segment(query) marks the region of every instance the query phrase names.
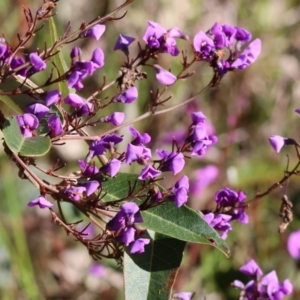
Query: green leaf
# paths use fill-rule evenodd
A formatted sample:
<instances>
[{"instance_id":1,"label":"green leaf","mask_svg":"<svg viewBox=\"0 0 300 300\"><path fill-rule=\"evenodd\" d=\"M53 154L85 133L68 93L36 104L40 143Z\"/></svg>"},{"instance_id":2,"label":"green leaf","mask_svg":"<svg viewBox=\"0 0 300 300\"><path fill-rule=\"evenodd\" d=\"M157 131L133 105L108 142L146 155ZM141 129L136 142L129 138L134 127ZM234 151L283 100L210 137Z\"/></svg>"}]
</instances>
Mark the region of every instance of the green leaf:
<instances>
[{"instance_id":1,"label":"green leaf","mask_svg":"<svg viewBox=\"0 0 300 300\"><path fill-rule=\"evenodd\" d=\"M124 254L124 269L125 299L128 300L145 300L149 299L162 300L168 300L177 274L177 271L181 263L184 249L186 242L181 241L159 233L150 232L151 243L145 246L145 252L140 254L130 254L128 250Z\"/></svg>"},{"instance_id":2,"label":"green leaf","mask_svg":"<svg viewBox=\"0 0 300 300\"><path fill-rule=\"evenodd\" d=\"M60 74L61 75L68 71L69 69L67 66L62 54L60 50L59 51L56 55L54 55L53 59L58 70ZM54 45L59 39L53 17L49 17L50 35L50 39L51 45ZM66 97L70 92L70 91L67 85L67 81L63 80L58 83L58 87L63 97Z\"/></svg>"},{"instance_id":3,"label":"green leaf","mask_svg":"<svg viewBox=\"0 0 300 300\"><path fill-rule=\"evenodd\" d=\"M22 135L16 118L10 118L5 121L3 131L5 141L9 149L14 153L18 154L22 156L33 157L42 156L46 154L50 150L51 146L51 141L49 137L41 136L27 138Z\"/></svg>"},{"instance_id":4,"label":"green leaf","mask_svg":"<svg viewBox=\"0 0 300 300\"><path fill-rule=\"evenodd\" d=\"M184 241L205 244L209 244L217 248L227 256L230 256L230 251L224 240L220 238L219 234L196 212L186 206L183 206L179 208L172 202L168 202L163 204L141 212L144 220L141 226L154 231ZM127 197L129 184L134 190L132 194L137 195L145 194L147 189L142 190L142 181L137 179L137 175L131 174L120 173L114 178L112 178L105 182L102 182L102 187L107 193L103 200L107 202L121 199ZM131 200L141 205L145 198L140 199L137 197Z\"/></svg>"}]
</instances>

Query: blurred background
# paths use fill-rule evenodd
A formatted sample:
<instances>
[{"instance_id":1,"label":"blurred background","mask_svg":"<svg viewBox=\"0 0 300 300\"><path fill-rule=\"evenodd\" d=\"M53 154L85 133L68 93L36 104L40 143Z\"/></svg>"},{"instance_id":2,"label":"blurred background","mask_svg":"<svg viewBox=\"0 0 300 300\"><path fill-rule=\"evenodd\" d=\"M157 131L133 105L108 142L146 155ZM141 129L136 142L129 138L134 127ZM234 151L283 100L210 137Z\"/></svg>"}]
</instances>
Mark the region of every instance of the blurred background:
<instances>
[{"instance_id":1,"label":"blurred background","mask_svg":"<svg viewBox=\"0 0 300 300\"><path fill-rule=\"evenodd\" d=\"M279 155L269 146L268 137L275 134L293 138L299 141L300 117L293 111L300 106L300 2L295 0L232 0L228 1L218 0L156 0L148 1L136 0L128 8L127 16L119 21L106 23L108 29L99 41L88 39L78 40L62 49L68 63L71 47L76 45L82 48L82 59L89 59L95 47L101 47L105 53L105 66L85 82L85 87L79 94L88 97L101 85L104 73L109 81L117 79L119 66L126 60L122 53L112 51L119 33L135 37L141 43L149 19L158 22L166 28L178 27L192 38L199 30L206 31L216 22L243 27L262 40L262 53L257 61L246 70L227 74L220 85L200 96L191 104L163 115L155 116L135 124L140 131L151 133L153 150L159 147L170 148L168 141L174 135L179 137L190 123L189 113L201 110L208 118L212 130L219 138L219 142L201 159L193 158L186 166L184 172L190 175L192 182L189 204L194 209L214 209L214 194L223 187L246 191L247 199L252 199L257 192L262 192L283 177L288 160L291 168L296 164L297 158L293 147L286 147ZM28 182L19 178L17 168L2 151L0 155L0 191L2 196L0 203L0 299L76 299L80 300L99 299L123 299L123 281L121 269L112 261L94 262L84 247L65 234L64 230L52 222L49 212L27 207L27 203L38 196L38 191ZM238 299L238 292L229 286L234 279L243 279L238 269L252 257L258 262L265 274L275 269L281 282L288 277L294 285L294 294L284 299L300 299L300 264L289 256L286 245L290 232L300 229L300 198L299 178L295 175L285 186L252 203L248 210L250 221L248 225L234 224L227 240L233 254L228 260L214 248L188 243L183 262L174 287L174 291L196 291L195 299L219 300L224 299ZM82 21L89 21L98 16L102 16L121 4L121 0L84 1L60 0L57 6L56 24L60 36L69 20L74 31ZM34 13L44 2L37 0L1 0L0 5L0 32L13 47L17 42L17 34L24 34L26 25L23 13L23 6L31 8ZM212 72L205 63L199 63L191 68L197 73L187 80L178 82L167 91L172 99L166 106L182 102L206 85L212 77ZM64 146L54 148L47 157L39 160L40 165L46 168L53 166L58 158L68 166L63 171L67 173L77 170L77 161L86 155L87 147L83 142L69 142ZM149 91L159 88L152 70L147 68L148 79L138 82L139 100L128 106L113 106L126 114L126 121L131 120L147 110L150 100ZM285 192L293 203L294 220L283 234L278 233L281 198ZM48 21L44 21L44 27L19 55L26 57L28 53L44 47L44 43L49 41ZM181 56L174 58L166 54L160 56L158 63L176 74L180 69ZM81 219L71 207L64 206L69 221ZM32 79L38 83L47 79L47 71L36 75ZM127 127L120 132L126 141L131 139ZM114 95L118 88L114 86L101 97ZM166 177L165 186L170 188L176 179ZM178 41L179 48L190 50L185 41ZM137 53L138 48L135 42L130 49L133 56ZM0 102L2 110L8 115L13 113ZM101 132L110 127L102 126ZM82 228L88 224L83 221ZM110 107L103 115L111 111Z\"/></svg>"}]
</instances>

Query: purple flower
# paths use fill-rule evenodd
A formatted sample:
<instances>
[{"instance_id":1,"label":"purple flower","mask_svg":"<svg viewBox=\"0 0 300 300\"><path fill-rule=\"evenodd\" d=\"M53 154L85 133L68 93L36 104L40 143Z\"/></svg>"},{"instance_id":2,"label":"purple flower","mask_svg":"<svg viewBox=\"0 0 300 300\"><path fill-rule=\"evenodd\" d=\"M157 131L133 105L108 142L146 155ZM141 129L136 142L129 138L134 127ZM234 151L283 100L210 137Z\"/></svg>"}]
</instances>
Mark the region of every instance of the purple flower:
<instances>
[{"instance_id":1,"label":"purple flower","mask_svg":"<svg viewBox=\"0 0 300 300\"><path fill-rule=\"evenodd\" d=\"M121 167L121 161L117 159L113 159L104 166L100 169L101 171L102 172L109 175L110 177L114 177L119 171Z\"/></svg>"},{"instance_id":2,"label":"purple flower","mask_svg":"<svg viewBox=\"0 0 300 300\"><path fill-rule=\"evenodd\" d=\"M295 231L290 234L287 241L287 248L289 253L293 259L299 260L300 258L300 230L296 231Z\"/></svg>"},{"instance_id":3,"label":"purple flower","mask_svg":"<svg viewBox=\"0 0 300 300\"><path fill-rule=\"evenodd\" d=\"M112 152L115 145L121 142L122 142L123 138L117 134L113 133L114 134L108 134L103 136L102 139L103 144L105 148L110 150Z\"/></svg>"},{"instance_id":4,"label":"purple flower","mask_svg":"<svg viewBox=\"0 0 300 300\"><path fill-rule=\"evenodd\" d=\"M52 91L47 92L43 95L43 99L44 99L47 106L50 106L54 104L58 103L58 102L61 98L62 95L60 91L56 90L52 90Z\"/></svg>"},{"instance_id":5,"label":"purple flower","mask_svg":"<svg viewBox=\"0 0 300 300\"><path fill-rule=\"evenodd\" d=\"M181 292L179 293L175 293L172 295L172 299L185 300L191 300L194 294L195 293L189 292Z\"/></svg>"},{"instance_id":6,"label":"purple flower","mask_svg":"<svg viewBox=\"0 0 300 300\"><path fill-rule=\"evenodd\" d=\"M251 277L256 278L264 274L258 265L255 261L255 260L252 259L240 268L240 271L244 274Z\"/></svg>"},{"instance_id":7,"label":"purple flower","mask_svg":"<svg viewBox=\"0 0 300 300\"><path fill-rule=\"evenodd\" d=\"M300 114L300 107L296 109L295 112L299 114Z\"/></svg>"},{"instance_id":8,"label":"purple flower","mask_svg":"<svg viewBox=\"0 0 300 300\"><path fill-rule=\"evenodd\" d=\"M66 96L64 100L65 104L67 104L73 107L77 107L79 108L83 106L86 102L85 99L84 99L78 95L73 93L70 93L70 94Z\"/></svg>"},{"instance_id":9,"label":"purple flower","mask_svg":"<svg viewBox=\"0 0 300 300\"><path fill-rule=\"evenodd\" d=\"M195 172L195 179L191 187L191 192L196 196L200 196L203 191L206 187L216 180L219 174L219 170L216 166L212 165L207 166Z\"/></svg>"},{"instance_id":10,"label":"purple flower","mask_svg":"<svg viewBox=\"0 0 300 300\"><path fill-rule=\"evenodd\" d=\"M246 198L246 194L242 191L236 192L228 188L224 188L217 192L215 196L215 200L218 205L227 208L231 207L231 209L227 211L227 215L228 214L232 216L232 220L237 220L243 224L247 224L249 221L248 217L245 211L244 207L242 207Z\"/></svg>"},{"instance_id":11,"label":"purple flower","mask_svg":"<svg viewBox=\"0 0 300 300\"><path fill-rule=\"evenodd\" d=\"M162 160L161 160L159 169L163 172L167 171L171 171L174 175L178 174L183 168L185 164L185 162L184 157L182 153L178 153L174 151L170 152L163 150L157 149L156 152Z\"/></svg>"},{"instance_id":12,"label":"purple flower","mask_svg":"<svg viewBox=\"0 0 300 300\"><path fill-rule=\"evenodd\" d=\"M193 42L194 48L196 52L199 52L200 56L201 59L206 60L210 60L213 53L212 53L215 47L213 40L204 33L205 32L199 31L194 38Z\"/></svg>"},{"instance_id":13,"label":"purple flower","mask_svg":"<svg viewBox=\"0 0 300 300\"><path fill-rule=\"evenodd\" d=\"M56 115L54 114L50 116L48 120L48 126L50 130L50 137L52 138L62 134L64 132L62 124L60 118Z\"/></svg>"},{"instance_id":14,"label":"purple flower","mask_svg":"<svg viewBox=\"0 0 300 300\"><path fill-rule=\"evenodd\" d=\"M150 165L148 165L140 172L140 176L139 174L138 179L143 180L149 179L153 179L160 175L161 173L162 172L154 168Z\"/></svg>"},{"instance_id":15,"label":"purple flower","mask_svg":"<svg viewBox=\"0 0 300 300\"><path fill-rule=\"evenodd\" d=\"M135 100L137 99L138 95L138 91L136 87L131 87L116 97L114 101L118 102L127 103L125 104L131 103Z\"/></svg>"},{"instance_id":16,"label":"purple flower","mask_svg":"<svg viewBox=\"0 0 300 300\"><path fill-rule=\"evenodd\" d=\"M177 207L179 207L186 203L188 199L188 195L187 194L189 190L189 181L188 177L184 175L184 176L179 179L176 183L172 189L173 196L171 198L175 203Z\"/></svg>"},{"instance_id":17,"label":"purple flower","mask_svg":"<svg viewBox=\"0 0 300 300\"><path fill-rule=\"evenodd\" d=\"M134 223L142 223L143 221L139 208L134 202L127 202L120 207L120 211L107 223L106 228L107 230L116 232L117 239L123 243L127 246L134 241L135 232Z\"/></svg>"},{"instance_id":18,"label":"purple flower","mask_svg":"<svg viewBox=\"0 0 300 300\"><path fill-rule=\"evenodd\" d=\"M128 48L131 43L135 40L135 38L128 36L122 35L120 34L116 43L113 50L116 51L116 50L120 50L124 52L126 54L124 55L129 55L129 53Z\"/></svg>"},{"instance_id":19,"label":"purple flower","mask_svg":"<svg viewBox=\"0 0 300 300\"><path fill-rule=\"evenodd\" d=\"M145 245L149 244L150 243L150 239L146 238L140 238L136 240L130 245L130 252L131 254L136 253L142 253L146 250L144 250Z\"/></svg>"},{"instance_id":20,"label":"purple flower","mask_svg":"<svg viewBox=\"0 0 300 300\"><path fill-rule=\"evenodd\" d=\"M100 182L93 180L89 180L91 181L88 181L84 183L81 183L79 184L85 188L86 195L89 196L93 194L98 188L100 184L98 183Z\"/></svg>"},{"instance_id":21,"label":"purple flower","mask_svg":"<svg viewBox=\"0 0 300 300\"><path fill-rule=\"evenodd\" d=\"M49 108L46 106L42 104L38 103L34 103L26 107L25 111L28 113L35 115L39 120L49 113Z\"/></svg>"},{"instance_id":22,"label":"purple flower","mask_svg":"<svg viewBox=\"0 0 300 300\"><path fill-rule=\"evenodd\" d=\"M83 196L83 194L86 190L86 188L81 186L82 187L73 186L69 188L66 188L64 191L64 192L71 200L76 201L80 201Z\"/></svg>"},{"instance_id":23,"label":"purple flower","mask_svg":"<svg viewBox=\"0 0 300 300\"><path fill-rule=\"evenodd\" d=\"M79 47L75 46L74 46L71 51L70 54L70 58L72 59L80 57L80 56L82 53L81 49Z\"/></svg>"},{"instance_id":24,"label":"purple flower","mask_svg":"<svg viewBox=\"0 0 300 300\"><path fill-rule=\"evenodd\" d=\"M232 228L229 222L230 221L232 217L230 215L224 214L219 214L209 213L203 216L203 217L208 224L216 230L220 232L220 236L224 241L227 237L229 231L232 231Z\"/></svg>"},{"instance_id":25,"label":"purple flower","mask_svg":"<svg viewBox=\"0 0 300 300\"><path fill-rule=\"evenodd\" d=\"M251 64L257 59L261 52L261 41L260 39L256 39L252 41L248 46L234 61L231 65L231 68L239 69L242 70L246 68Z\"/></svg>"},{"instance_id":26,"label":"purple flower","mask_svg":"<svg viewBox=\"0 0 300 300\"><path fill-rule=\"evenodd\" d=\"M135 138L131 143L131 144L136 145L146 144L150 142L151 141L151 137L150 136L148 133L144 133L140 134L140 132L133 127L131 126L129 126L129 130L131 133Z\"/></svg>"},{"instance_id":27,"label":"purple flower","mask_svg":"<svg viewBox=\"0 0 300 300\"><path fill-rule=\"evenodd\" d=\"M93 52L92 56L91 61L92 62L94 63L94 67L95 69L102 68L104 65L105 64L104 59L105 58L103 50L100 48L96 48Z\"/></svg>"},{"instance_id":28,"label":"purple flower","mask_svg":"<svg viewBox=\"0 0 300 300\"><path fill-rule=\"evenodd\" d=\"M177 78L175 75L164 69L158 65L153 65L153 66L156 70L157 74L156 75L156 79L163 85L169 86L170 85L174 84L177 79Z\"/></svg>"},{"instance_id":29,"label":"purple flower","mask_svg":"<svg viewBox=\"0 0 300 300\"><path fill-rule=\"evenodd\" d=\"M112 123L112 124L117 126L121 124L124 121L125 115L123 112L114 112L114 113L110 115L105 117L101 117L100 120L101 122L105 122Z\"/></svg>"},{"instance_id":30,"label":"purple flower","mask_svg":"<svg viewBox=\"0 0 300 300\"><path fill-rule=\"evenodd\" d=\"M296 141L293 139L289 138L285 138L277 135L274 135L269 138L269 141L273 149L278 153L280 152L283 146L288 145L297 145Z\"/></svg>"},{"instance_id":31,"label":"purple flower","mask_svg":"<svg viewBox=\"0 0 300 300\"><path fill-rule=\"evenodd\" d=\"M41 209L48 208L50 208L54 205L43 197L41 196L33 200L28 203L28 206L31 207L38 205Z\"/></svg>"},{"instance_id":32,"label":"purple flower","mask_svg":"<svg viewBox=\"0 0 300 300\"><path fill-rule=\"evenodd\" d=\"M23 58L19 58L14 56L11 61L11 69L15 69L24 64L25 64L25 60ZM27 71L28 71L26 67L23 68L16 72L17 75L20 75L26 77L27 73ZM1 53L1 49L0 47L0 51ZM0 56L1 58L1 54L0 52ZM0 46L1 48L1 43Z\"/></svg>"},{"instance_id":33,"label":"purple flower","mask_svg":"<svg viewBox=\"0 0 300 300\"><path fill-rule=\"evenodd\" d=\"M85 31L83 34L84 37L91 37L97 40L99 40L101 36L102 36L105 31L106 27L105 25L98 24Z\"/></svg>"},{"instance_id":34,"label":"purple flower","mask_svg":"<svg viewBox=\"0 0 300 300\"><path fill-rule=\"evenodd\" d=\"M26 113L24 115L18 116L16 118L21 130L22 135L26 137L32 137L32 132L38 127L39 123L39 121L37 117L32 114Z\"/></svg>"},{"instance_id":35,"label":"purple flower","mask_svg":"<svg viewBox=\"0 0 300 300\"><path fill-rule=\"evenodd\" d=\"M176 56L180 53L177 47L176 43L175 38L187 39L186 35L181 32L177 27L166 30L164 27L157 23L152 21L148 21L148 27L143 37L143 39L147 44L150 49L158 50L164 52L171 54L172 56Z\"/></svg>"},{"instance_id":36,"label":"purple flower","mask_svg":"<svg viewBox=\"0 0 300 300\"><path fill-rule=\"evenodd\" d=\"M36 53L33 53L29 54L29 59L32 66L33 71L35 72L39 72L45 69L46 68L46 64L40 56Z\"/></svg>"},{"instance_id":37,"label":"purple flower","mask_svg":"<svg viewBox=\"0 0 300 300\"><path fill-rule=\"evenodd\" d=\"M195 112L191 114L192 123L193 125L197 125L205 123L206 119L206 116L200 111L199 112Z\"/></svg>"},{"instance_id":38,"label":"purple flower","mask_svg":"<svg viewBox=\"0 0 300 300\"><path fill-rule=\"evenodd\" d=\"M141 146L137 146L130 143L129 143L127 147L126 156L125 155L126 162L127 164L131 164L132 162L136 162L136 161L140 164L145 164L148 159L151 158L151 150L142 145Z\"/></svg>"},{"instance_id":39,"label":"purple flower","mask_svg":"<svg viewBox=\"0 0 300 300\"><path fill-rule=\"evenodd\" d=\"M84 176L90 177L98 173L99 173L99 169L94 165L88 163L83 160L78 160L78 161L81 171Z\"/></svg>"}]
</instances>

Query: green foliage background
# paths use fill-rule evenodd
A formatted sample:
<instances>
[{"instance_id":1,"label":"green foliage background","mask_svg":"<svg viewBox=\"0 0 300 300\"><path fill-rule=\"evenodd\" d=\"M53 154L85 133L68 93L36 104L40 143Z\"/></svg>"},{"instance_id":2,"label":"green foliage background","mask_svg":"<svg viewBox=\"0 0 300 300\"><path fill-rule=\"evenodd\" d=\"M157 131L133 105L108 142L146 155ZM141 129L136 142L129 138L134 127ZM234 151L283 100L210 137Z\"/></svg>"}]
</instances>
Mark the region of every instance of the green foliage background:
<instances>
[{"instance_id":1,"label":"green foliage background","mask_svg":"<svg viewBox=\"0 0 300 300\"><path fill-rule=\"evenodd\" d=\"M201 160L193 159L186 165L185 172L193 177L195 171L211 163L219 167L220 175L217 181L196 197L191 197L189 205L195 209L213 209L215 192L225 186L244 190L250 199L259 191L263 191L281 178L289 155L291 167L297 161L292 148L284 149L278 156L269 145L268 136L275 134L299 139L300 119L293 111L300 106L300 31L300 2L293 0L286 1L260 0L243 1L201 0L155 0L149 1L135 0L124 19L107 24L107 30L99 42L89 39L82 39L74 43L83 49L83 58L89 59L95 46L102 47L106 55L105 67L89 80L81 94L88 97L102 82L102 74L106 75L109 81L117 77L118 69L124 58L121 53L111 51L119 33L136 37L141 43L147 20L153 20L168 28L177 26L192 38L200 30L206 31L216 22L245 27L262 40L262 53L257 62L245 71L228 74L218 87L197 98L193 105L195 109L202 110L214 126L219 139L218 144ZM83 247L77 244L52 222L49 213L28 208L26 204L39 195L34 187L18 178L17 169L2 151L0 155L0 190L2 196L0 202L0 299L123 299L122 272L113 262L102 262L106 267L106 276L97 279L87 272L92 261ZM255 258L265 272L277 270L280 280L290 278L296 290L290 299L300 299L300 278L298 265L289 255L286 248L286 241L290 232L300 228L299 178L293 177L286 186L249 206L250 224L246 226L235 224L233 232L229 234L228 242L233 254L228 260L219 252L211 247L191 244L187 246L184 260L175 285L177 291L196 291L196 299L238 299L237 292L230 288L230 282L241 277L238 271L239 267L251 258ZM60 0L55 21L60 35L70 20L74 30L83 21L89 21L98 15L102 16L123 2L119 0L86 1ZM42 1L34 0L0 0L0 32L13 45L17 44L16 33L23 34L26 27L22 13L22 5L30 6L34 12L42 5ZM157 149L168 132L186 128L189 120L185 109L178 109L167 114L151 118L136 124L138 129L149 132L153 138L152 147ZM203 63L196 71L196 75L186 81L180 82L170 89L173 104L181 102L203 87L211 78L211 70ZM39 160L46 167L54 164L57 157L68 164L68 171L76 170L76 159L82 158L87 149L83 143L77 142L53 149L48 158ZM140 96L136 105L125 106L126 120L130 120L146 110L150 99L149 90L157 87L152 71L146 70L150 79L139 83ZM280 199L285 192L294 203L294 220L285 233L278 235ZM24 51L24 56L49 41L49 25L45 21L45 28L36 34L36 38ZM180 69L180 57L174 59L164 54L157 63L165 67L171 66L174 73ZM47 71L34 77L37 83L46 79ZM70 220L78 218L73 211L65 206ZM62 49L68 63L71 46ZM1 103L1 109L9 115L13 113ZM167 177L165 184L169 187L175 180ZM186 49L184 42L179 42L179 48ZM121 132L125 137L129 134L126 129ZM106 94L111 96L116 86Z\"/></svg>"}]
</instances>

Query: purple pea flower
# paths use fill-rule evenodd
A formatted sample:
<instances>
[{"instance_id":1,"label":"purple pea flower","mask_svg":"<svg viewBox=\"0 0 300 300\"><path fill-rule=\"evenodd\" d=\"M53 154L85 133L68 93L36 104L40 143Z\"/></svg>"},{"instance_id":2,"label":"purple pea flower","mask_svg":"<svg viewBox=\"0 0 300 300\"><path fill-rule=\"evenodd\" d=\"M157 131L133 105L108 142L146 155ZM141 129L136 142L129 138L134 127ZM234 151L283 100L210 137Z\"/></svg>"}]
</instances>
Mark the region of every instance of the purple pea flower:
<instances>
[{"instance_id":1,"label":"purple pea flower","mask_svg":"<svg viewBox=\"0 0 300 300\"><path fill-rule=\"evenodd\" d=\"M48 208L50 208L54 205L43 197L41 196L33 200L28 203L28 206L31 207L38 205L41 209Z\"/></svg>"},{"instance_id":2,"label":"purple pea flower","mask_svg":"<svg viewBox=\"0 0 300 300\"><path fill-rule=\"evenodd\" d=\"M296 109L295 112L299 114L300 114L300 107Z\"/></svg>"},{"instance_id":3,"label":"purple pea flower","mask_svg":"<svg viewBox=\"0 0 300 300\"><path fill-rule=\"evenodd\" d=\"M219 214L209 213L203 216L203 217L208 224L216 230L220 232L220 237L224 240L226 239L229 231L232 231L232 227L229 222L230 221L232 217L230 215L224 214Z\"/></svg>"},{"instance_id":4,"label":"purple pea flower","mask_svg":"<svg viewBox=\"0 0 300 300\"><path fill-rule=\"evenodd\" d=\"M293 139L289 138L285 138L277 135L274 135L269 138L269 141L273 149L278 153L280 152L283 146L288 145L297 145L296 141Z\"/></svg>"},{"instance_id":5,"label":"purple pea flower","mask_svg":"<svg viewBox=\"0 0 300 300\"><path fill-rule=\"evenodd\" d=\"M100 182L93 180L89 180L91 181L88 181L84 183L81 183L79 184L85 188L86 195L89 196L93 194L98 188L100 184L98 183Z\"/></svg>"},{"instance_id":6,"label":"purple pea flower","mask_svg":"<svg viewBox=\"0 0 300 300\"><path fill-rule=\"evenodd\" d=\"M19 58L14 56L11 61L10 67L12 68L10 69L15 69L24 64L25 64L25 60L23 58ZM28 71L26 67L23 68L16 72L17 75L20 75L26 77L27 73L27 71ZM1 49L0 47L0 51L1 53ZM1 54L0 52L0 56L1 58ZM0 45L1 47L1 43Z\"/></svg>"},{"instance_id":7,"label":"purple pea flower","mask_svg":"<svg viewBox=\"0 0 300 300\"><path fill-rule=\"evenodd\" d=\"M50 130L50 137L52 138L62 134L64 132L62 124L60 118L56 115L54 114L50 116L48 120L48 126Z\"/></svg>"},{"instance_id":8,"label":"purple pea flower","mask_svg":"<svg viewBox=\"0 0 300 300\"><path fill-rule=\"evenodd\" d=\"M300 230L296 231L295 231L290 234L287 241L287 248L290 255L293 259L298 260L300 259Z\"/></svg>"},{"instance_id":9,"label":"purple pea flower","mask_svg":"<svg viewBox=\"0 0 300 300\"><path fill-rule=\"evenodd\" d=\"M146 250L144 250L145 245L149 244L150 243L150 239L146 238L140 238L136 240L130 245L130 252L131 254L136 253L142 253Z\"/></svg>"},{"instance_id":10,"label":"purple pea flower","mask_svg":"<svg viewBox=\"0 0 300 300\"><path fill-rule=\"evenodd\" d=\"M104 60L105 58L103 50L100 48L96 48L93 52L91 60L94 64L94 69L102 68L103 67L105 63Z\"/></svg>"},{"instance_id":11,"label":"purple pea flower","mask_svg":"<svg viewBox=\"0 0 300 300\"><path fill-rule=\"evenodd\" d=\"M199 31L195 36L193 41L194 49L195 51L199 53L201 59L204 60L210 60L212 56L212 53L215 48L215 46L213 41L210 37L209 38L205 32Z\"/></svg>"},{"instance_id":12,"label":"purple pea flower","mask_svg":"<svg viewBox=\"0 0 300 300\"><path fill-rule=\"evenodd\" d=\"M151 150L142 145L137 146L130 143L129 143L127 147L126 155L125 156L126 162L127 164L131 164L133 162L137 162L140 164L146 164L146 161L152 157L151 152Z\"/></svg>"},{"instance_id":13,"label":"purple pea flower","mask_svg":"<svg viewBox=\"0 0 300 300\"><path fill-rule=\"evenodd\" d=\"M147 133L142 133L142 134L137 130L134 127L130 126L129 129L130 133L136 138L131 142L131 144L136 145L146 144L150 142L151 140L151 138L149 134Z\"/></svg>"},{"instance_id":14,"label":"purple pea flower","mask_svg":"<svg viewBox=\"0 0 300 300\"><path fill-rule=\"evenodd\" d=\"M171 198L175 203L177 207L180 207L187 202L188 198L188 196L187 194L189 190L189 181L188 177L184 175L184 176L179 179L176 183L172 189L173 196L171 196Z\"/></svg>"},{"instance_id":15,"label":"purple pea flower","mask_svg":"<svg viewBox=\"0 0 300 300\"><path fill-rule=\"evenodd\" d=\"M73 93L71 93L64 98L64 103L69 105L73 107L77 107L79 108L83 106L86 103L84 99L78 95Z\"/></svg>"},{"instance_id":16,"label":"purple pea flower","mask_svg":"<svg viewBox=\"0 0 300 300\"><path fill-rule=\"evenodd\" d=\"M47 92L43 95L43 99L45 100L46 106L50 106L58 103L62 96L61 92L56 89L57 90L54 90Z\"/></svg>"},{"instance_id":17,"label":"purple pea flower","mask_svg":"<svg viewBox=\"0 0 300 300\"><path fill-rule=\"evenodd\" d=\"M117 126L121 124L124 121L125 115L123 112L115 112L110 115L105 117L101 117L100 120L102 122L112 123L112 124Z\"/></svg>"},{"instance_id":18,"label":"purple pea flower","mask_svg":"<svg viewBox=\"0 0 300 300\"><path fill-rule=\"evenodd\" d=\"M170 171L175 175L179 173L183 168L185 164L185 162L184 157L182 153L178 153L174 151L170 152L163 150L157 149L156 151L157 155L163 160L161 160L159 169L163 172Z\"/></svg>"},{"instance_id":19,"label":"purple pea flower","mask_svg":"<svg viewBox=\"0 0 300 300\"><path fill-rule=\"evenodd\" d=\"M137 99L138 95L138 91L136 87L132 87L126 90L122 93L116 97L114 99L115 102L120 102L128 104L131 103Z\"/></svg>"},{"instance_id":20,"label":"purple pea flower","mask_svg":"<svg viewBox=\"0 0 300 300\"><path fill-rule=\"evenodd\" d=\"M16 118L21 130L22 135L26 137L32 137L32 133L38 126L39 125L39 121L37 117L32 114L26 113L23 115L17 116Z\"/></svg>"},{"instance_id":21,"label":"purple pea flower","mask_svg":"<svg viewBox=\"0 0 300 300\"><path fill-rule=\"evenodd\" d=\"M127 56L129 55L129 51L128 48L131 43L135 40L135 38L128 36L122 35L120 34L116 43L113 50L116 51L116 50L120 50L124 52Z\"/></svg>"},{"instance_id":22,"label":"purple pea flower","mask_svg":"<svg viewBox=\"0 0 300 300\"><path fill-rule=\"evenodd\" d=\"M148 165L140 172L140 176L139 174L138 179L143 180L149 179L153 179L160 175L161 173L162 172L156 169L152 167L154 166Z\"/></svg>"},{"instance_id":23,"label":"purple pea flower","mask_svg":"<svg viewBox=\"0 0 300 300\"><path fill-rule=\"evenodd\" d=\"M252 259L249 261L244 265L240 268L240 271L244 274L250 277L257 278L263 275L263 273L261 269L258 264L257 264L255 260Z\"/></svg>"},{"instance_id":24,"label":"purple pea flower","mask_svg":"<svg viewBox=\"0 0 300 300\"><path fill-rule=\"evenodd\" d=\"M247 42L251 41L252 37L251 33L243 28L239 27L235 27L236 30L235 37L236 40L243 43L247 43Z\"/></svg>"},{"instance_id":25,"label":"purple pea flower","mask_svg":"<svg viewBox=\"0 0 300 300\"><path fill-rule=\"evenodd\" d=\"M25 113L29 113L34 115L39 119L43 118L43 117L49 113L49 108L46 106L42 104L38 103L34 103L26 107L25 111L27 112Z\"/></svg>"},{"instance_id":26,"label":"purple pea flower","mask_svg":"<svg viewBox=\"0 0 300 300\"><path fill-rule=\"evenodd\" d=\"M156 69L156 78L159 82L160 84L168 86L174 84L177 79L177 78L175 75L168 71L164 69L160 66L156 64L152 66Z\"/></svg>"},{"instance_id":27,"label":"purple pea flower","mask_svg":"<svg viewBox=\"0 0 300 300\"><path fill-rule=\"evenodd\" d=\"M104 166L100 169L101 171L102 172L109 175L110 177L114 177L119 171L121 167L121 161L117 159L113 159Z\"/></svg>"},{"instance_id":28,"label":"purple pea flower","mask_svg":"<svg viewBox=\"0 0 300 300\"><path fill-rule=\"evenodd\" d=\"M261 41L260 39L256 39L252 41L246 48L234 61L231 65L231 68L238 69L242 70L246 68L251 64L257 59L261 52Z\"/></svg>"},{"instance_id":29,"label":"purple pea flower","mask_svg":"<svg viewBox=\"0 0 300 300\"><path fill-rule=\"evenodd\" d=\"M83 160L78 160L79 165L81 170L81 173L85 176L90 177L94 175L99 173L99 169L94 165L88 163Z\"/></svg>"},{"instance_id":30,"label":"purple pea flower","mask_svg":"<svg viewBox=\"0 0 300 300\"><path fill-rule=\"evenodd\" d=\"M72 60L81 56L82 52L80 48L76 46L74 46L71 51L70 53L70 57Z\"/></svg>"},{"instance_id":31,"label":"purple pea flower","mask_svg":"<svg viewBox=\"0 0 300 300\"><path fill-rule=\"evenodd\" d=\"M36 53L33 53L29 54L29 59L32 66L33 71L35 72L39 72L45 69L46 69L46 64L40 56Z\"/></svg>"},{"instance_id":32,"label":"purple pea flower","mask_svg":"<svg viewBox=\"0 0 300 300\"><path fill-rule=\"evenodd\" d=\"M66 188L64 191L64 192L71 200L75 201L79 201L83 197L83 193L86 192L86 188L82 186L73 186L69 188Z\"/></svg>"},{"instance_id":33,"label":"purple pea flower","mask_svg":"<svg viewBox=\"0 0 300 300\"><path fill-rule=\"evenodd\" d=\"M83 33L83 37L91 37L97 40L99 40L101 36L102 36L106 29L106 26L101 24L98 24L87 30Z\"/></svg>"},{"instance_id":34,"label":"purple pea flower","mask_svg":"<svg viewBox=\"0 0 300 300\"><path fill-rule=\"evenodd\" d=\"M206 119L206 116L200 111L198 112L193 112L191 115L192 123L193 125L197 125L205 123Z\"/></svg>"}]
</instances>

